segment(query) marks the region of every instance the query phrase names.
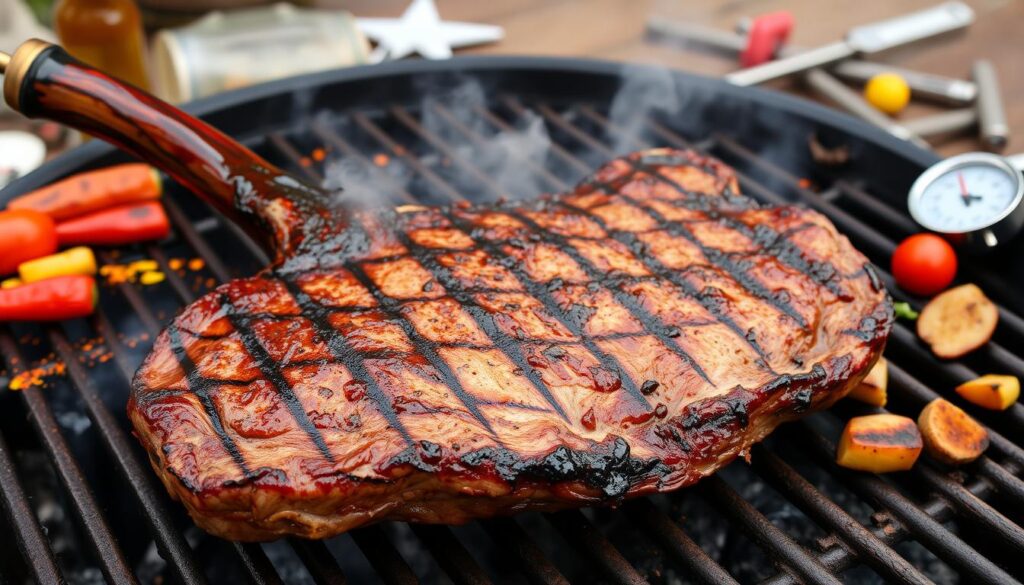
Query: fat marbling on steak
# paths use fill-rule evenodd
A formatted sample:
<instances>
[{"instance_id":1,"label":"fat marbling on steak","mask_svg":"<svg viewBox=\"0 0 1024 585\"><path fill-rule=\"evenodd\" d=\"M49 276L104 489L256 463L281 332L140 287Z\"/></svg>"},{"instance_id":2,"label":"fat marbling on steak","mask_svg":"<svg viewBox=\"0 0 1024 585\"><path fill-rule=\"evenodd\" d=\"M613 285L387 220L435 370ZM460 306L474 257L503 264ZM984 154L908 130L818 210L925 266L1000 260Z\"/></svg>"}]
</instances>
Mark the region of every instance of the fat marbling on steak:
<instances>
[{"instance_id":1,"label":"fat marbling on steak","mask_svg":"<svg viewBox=\"0 0 1024 585\"><path fill-rule=\"evenodd\" d=\"M333 229L310 214L305 240L255 276L226 283L189 306L162 333L134 380L129 415L160 477L203 529L228 538L254 541L288 534L324 538L380 519L450 523L525 510L547 510L607 502L687 486L728 463L783 422L831 405L855 386L880 356L892 322L891 302L871 267L824 216L798 207L762 207L740 194L733 172L723 164L687 151L651 150L610 161L571 193L525 202L353 212L342 228ZM300 227L278 222L278 237Z\"/></svg>"}]
</instances>

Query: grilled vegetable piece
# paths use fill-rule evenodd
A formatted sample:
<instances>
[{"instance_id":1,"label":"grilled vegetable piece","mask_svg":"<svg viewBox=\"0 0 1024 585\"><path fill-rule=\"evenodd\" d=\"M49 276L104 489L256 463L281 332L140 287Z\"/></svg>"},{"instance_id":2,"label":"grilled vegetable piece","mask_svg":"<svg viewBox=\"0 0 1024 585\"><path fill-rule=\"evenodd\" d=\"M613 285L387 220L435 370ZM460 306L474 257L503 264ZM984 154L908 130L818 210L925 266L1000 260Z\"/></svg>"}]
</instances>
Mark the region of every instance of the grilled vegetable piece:
<instances>
[{"instance_id":1,"label":"grilled vegetable piece","mask_svg":"<svg viewBox=\"0 0 1024 585\"><path fill-rule=\"evenodd\" d=\"M170 224L160 202L152 201L143 203L124 205L91 213L61 222L55 227L60 246L87 245L113 246L146 241L164 239L170 232Z\"/></svg>"},{"instance_id":2,"label":"grilled vegetable piece","mask_svg":"<svg viewBox=\"0 0 1024 585\"><path fill-rule=\"evenodd\" d=\"M984 294L979 287L972 284L966 284L948 290L935 297L923 308L917 321L917 333L930 346L934 354L940 358L953 359L960 357L984 345L991 337L995 330L998 320L998 308Z\"/></svg>"},{"instance_id":3,"label":"grilled vegetable piece","mask_svg":"<svg viewBox=\"0 0 1024 585\"><path fill-rule=\"evenodd\" d=\"M23 283L20 278L14 277L0 281L0 289L4 289L13 288L22 285Z\"/></svg>"},{"instance_id":4,"label":"grilled vegetable piece","mask_svg":"<svg viewBox=\"0 0 1024 585\"><path fill-rule=\"evenodd\" d=\"M852 418L848 421L838 445L836 462L841 466L853 469L878 473L907 470L913 466L920 454L923 444L921 433L913 420L907 417L891 414L876 414Z\"/></svg>"},{"instance_id":5,"label":"grilled vegetable piece","mask_svg":"<svg viewBox=\"0 0 1024 585\"><path fill-rule=\"evenodd\" d=\"M52 278L7 289L0 290L0 322L9 321L55 321L87 316L94 311L98 298L98 291L93 276L73 275Z\"/></svg>"},{"instance_id":6,"label":"grilled vegetable piece","mask_svg":"<svg viewBox=\"0 0 1024 585\"><path fill-rule=\"evenodd\" d=\"M861 402L880 407L884 407L887 402L887 389L888 373L887 362L884 358L880 358L868 374L847 396Z\"/></svg>"},{"instance_id":7,"label":"grilled vegetable piece","mask_svg":"<svg viewBox=\"0 0 1024 585\"><path fill-rule=\"evenodd\" d=\"M62 221L81 215L114 206L158 199L162 193L162 181L159 173L148 165L140 163L130 163L77 174L51 185L15 198L9 204L9 209L30 209L47 214L56 221Z\"/></svg>"},{"instance_id":8,"label":"grilled vegetable piece","mask_svg":"<svg viewBox=\"0 0 1024 585\"><path fill-rule=\"evenodd\" d=\"M97 270L96 260L92 250L86 247L75 247L59 253L29 261L21 264L18 269L21 280L25 283L34 282L59 276L80 274L81 275L94 275Z\"/></svg>"},{"instance_id":9,"label":"grilled vegetable piece","mask_svg":"<svg viewBox=\"0 0 1024 585\"><path fill-rule=\"evenodd\" d=\"M961 384L956 389L957 393L966 400L981 407L993 410L1005 410L1018 400L1020 392L1020 382L1016 376L1008 375L997 375L989 374Z\"/></svg>"},{"instance_id":10,"label":"grilled vegetable piece","mask_svg":"<svg viewBox=\"0 0 1024 585\"><path fill-rule=\"evenodd\" d=\"M0 275L14 273L22 262L55 253L58 245L53 220L46 215L32 210L9 210L0 212Z\"/></svg>"},{"instance_id":11,"label":"grilled vegetable piece","mask_svg":"<svg viewBox=\"0 0 1024 585\"><path fill-rule=\"evenodd\" d=\"M985 428L961 409L943 398L937 398L928 404L921 412L918 418L918 423L927 452L937 460L954 465L964 464L976 460L989 446L989 435Z\"/></svg>"}]
</instances>

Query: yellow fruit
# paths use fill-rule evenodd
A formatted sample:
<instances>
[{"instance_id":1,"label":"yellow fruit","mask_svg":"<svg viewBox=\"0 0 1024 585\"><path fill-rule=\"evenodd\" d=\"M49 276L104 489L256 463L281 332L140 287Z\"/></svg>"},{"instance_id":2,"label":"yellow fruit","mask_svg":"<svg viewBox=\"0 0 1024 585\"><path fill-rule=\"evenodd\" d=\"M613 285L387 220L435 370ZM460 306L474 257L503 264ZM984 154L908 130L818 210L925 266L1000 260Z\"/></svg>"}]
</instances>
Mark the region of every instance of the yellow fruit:
<instances>
[{"instance_id":1,"label":"yellow fruit","mask_svg":"<svg viewBox=\"0 0 1024 585\"><path fill-rule=\"evenodd\" d=\"M910 469L916 461L923 447L923 441L919 430L913 419L891 414L879 414L853 418L848 422L838 445L836 461L840 466L858 470L880 473Z\"/></svg>"},{"instance_id":2,"label":"yellow fruit","mask_svg":"<svg viewBox=\"0 0 1024 585\"><path fill-rule=\"evenodd\" d=\"M875 406L884 407L887 401L887 386L888 374L887 363L884 358L880 358L859 385L852 390L848 395L851 398Z\"/></svg>"},{"instance_id":3,"label":"yellow fruit","mask_svg":"<svg viewBox=\"0 0 1024 585\"><path fill-rule=\"evenodd\" d=\"M956 388L957 393L966 400L981 407L993 410L1005 410L1018 400L1020 392L1020 382L1015 376L1007 375L986 375L979 378L963 383Z\"/></svg>"},{"instance_id":4,"label":"yellow fruit","mask_svg":"<svg viewBox=\"0 0 1024 585\"><path fill-rule=\"evenodd\" d=\"M872 77L865 86L864 93L865 99L876 108L888 114L896 114L903 110L910 100L910 89L907 83L900 75L893 73L881 73Z\"/></svg>"},{"instance_id":5,"label":"yellow fruit","mask_svg":"<svg viewBox=\"0 0 1024 585\"><path fill-rule=\"evenodd\" d=\"M927 405L919 415L918 424L922 434L925 447L929 454L936 459L954 465L971 462L978 458L989 446L989 437L986 429L961 409L942 398L937 398Z\"/></svg>"}]
</instances>

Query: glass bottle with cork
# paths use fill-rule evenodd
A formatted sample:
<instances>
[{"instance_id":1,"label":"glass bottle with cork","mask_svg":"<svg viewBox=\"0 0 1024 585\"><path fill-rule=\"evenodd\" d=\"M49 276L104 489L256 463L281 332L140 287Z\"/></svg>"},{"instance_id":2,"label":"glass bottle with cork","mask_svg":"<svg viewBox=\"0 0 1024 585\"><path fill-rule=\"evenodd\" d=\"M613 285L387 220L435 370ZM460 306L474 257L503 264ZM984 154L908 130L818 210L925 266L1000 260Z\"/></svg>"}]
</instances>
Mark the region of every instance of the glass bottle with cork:
<instances>
[{"instance_id":1,"label":"glass bottle with cork","mask_svg":"<svg viewBox=\"0 0 1024 585\"><path fill-rule=\"evenodd\" d=\"M142 89L148 90L150 86L145 67L143 28L139 9L134 0L58 0L54 10L54 27L62 45L74 57Z\"/></svg>"}]
</instances>

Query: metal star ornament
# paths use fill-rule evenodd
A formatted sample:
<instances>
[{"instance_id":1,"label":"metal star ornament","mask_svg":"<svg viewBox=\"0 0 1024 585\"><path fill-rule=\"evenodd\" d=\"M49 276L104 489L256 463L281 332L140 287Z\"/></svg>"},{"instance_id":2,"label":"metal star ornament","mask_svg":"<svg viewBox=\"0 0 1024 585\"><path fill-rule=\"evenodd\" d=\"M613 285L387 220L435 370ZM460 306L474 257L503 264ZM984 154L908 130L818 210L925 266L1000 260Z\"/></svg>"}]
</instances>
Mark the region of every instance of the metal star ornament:
<instances>
[{"instance_id":1,"label":"metal star ornament","mask_svg":"<svg viewBox=\"0 0 1024 585\"><path fill-rule=\"evenodd\" d=\"M503 38L504 30L498 26L441 20L434 0L414 0L398 19L378 18L357 18L357 24L367 37L378 44L371 57L371 63L387 59L399 59L415 53L429 59L444 59L452 57L452 49L480 44L495 42Z\"/></svg>"}]
</instances>

